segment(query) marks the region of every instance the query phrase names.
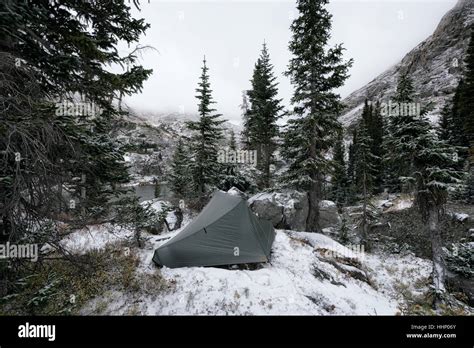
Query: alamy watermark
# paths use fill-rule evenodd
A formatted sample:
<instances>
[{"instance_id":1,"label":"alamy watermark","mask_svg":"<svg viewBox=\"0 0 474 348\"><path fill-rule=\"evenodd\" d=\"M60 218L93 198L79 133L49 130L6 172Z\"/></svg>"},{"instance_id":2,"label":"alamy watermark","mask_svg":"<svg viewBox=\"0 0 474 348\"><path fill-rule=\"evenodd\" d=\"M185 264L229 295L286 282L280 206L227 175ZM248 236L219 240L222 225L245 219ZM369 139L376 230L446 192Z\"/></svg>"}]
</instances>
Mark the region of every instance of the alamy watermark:
<instances>
[{"instance_id":1,"label":"alamy watermark","mask_svg":"<svg viewBox=\"0 0 474 348\"><path fill-rule=\"evenodd\" d=\"M103 111L98 105L93 102L83 101L72 102L70 101L62 101L55 104L56 112L56 116L76 116L81 117L94 118L101 115Z\"/></svg>"},{"instance_id":2,"label":"alamy watermark","mask_svg":"<svg viewBox=\"0 0 474 348\"><path fill-rule=\"evenodd\" d=\"M5 259L28 259L33 262L36 262L38 259L38 244L12 244L8 242L5 244L0 244L0 260Z\"/></svg>"},{"instance_id":3,"label":"alamy watermark","mask_svg":"<svg viewBox=\"0 0 474 348\"><path fill-rule=\"evenodd\" d=\"M415 102L405 103L401 103L389 101L388 103L383 102L380 106L380 112L382 116L421 116L421 104Z\"/></svg>"},{"instance_id":4,"label":"alamy watermark","mask_svg":"<svg viewBox=\"0 0 474 348\"><path fill-rule=\"evenodd\" d=\"M344 257L342 258L356 259L363 260L365 256L365 249L364 245L358 244L350 245L346 246L338 245L331 249L324 250L324 256L330 258L338 258Z\"/></svg>"},{"instance_id":5,"label":"alamy watermark","mask_svg":"<svg viewBox=\"0 0 474 348\"><path fill-rule=\"evenodd\" d=\"M218 151L218 163L248 164L255 167L257 164L257 150L233 150L229 148L225 148Z\"/></svg>"}]
</instances>

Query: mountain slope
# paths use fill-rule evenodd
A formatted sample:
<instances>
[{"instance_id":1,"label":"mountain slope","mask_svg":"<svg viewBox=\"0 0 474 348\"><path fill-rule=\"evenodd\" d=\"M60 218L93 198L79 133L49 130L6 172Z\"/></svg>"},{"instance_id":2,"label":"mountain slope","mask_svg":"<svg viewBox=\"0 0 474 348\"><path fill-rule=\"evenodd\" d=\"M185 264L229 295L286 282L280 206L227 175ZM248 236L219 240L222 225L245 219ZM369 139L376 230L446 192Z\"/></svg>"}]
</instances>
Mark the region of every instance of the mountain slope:
<instances>
[{"instance_id":1,"label":"mountain slope","mask_svg":"<svg viewBox=\"0 0 474 348\"><path fill-rule=\"evenodd\" d=\"M456 87L462 71L463 58L469 42L469 26L474 23L474 0L459 0L455 7L445 15L432 35L413 49L397 64L384 72L365 86L354 92L342 101L346 108L340 119L344 126L349 127L353 125L361 115L363 103L366 98L387 103L395 91L398 77L401 72L408 71L414 81L415 90L419 93L418 98L423 104L433 102L434 109L430 112L429 117L433 122L437 122L439 114L445 104L452 96Z\"/></svg>"}]
</instances>

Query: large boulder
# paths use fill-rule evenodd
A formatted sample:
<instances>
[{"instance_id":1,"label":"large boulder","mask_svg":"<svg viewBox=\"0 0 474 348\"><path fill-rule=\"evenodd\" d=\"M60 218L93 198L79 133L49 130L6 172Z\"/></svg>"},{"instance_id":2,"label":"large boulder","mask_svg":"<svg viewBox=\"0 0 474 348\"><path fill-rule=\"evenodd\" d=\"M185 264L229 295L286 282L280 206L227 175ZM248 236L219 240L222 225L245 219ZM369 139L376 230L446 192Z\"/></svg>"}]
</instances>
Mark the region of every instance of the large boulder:
<instances>
[{"instance_id":1,"label":"large boulder","mask_svg":"<svg viewBox=\"0 0 474 348\"><path fill-rule=\"evenodd\" d=\"M286 190L281 192L266 192L257 194L249 199L249 206L259 217L271 221L275 228L291 229L297 231L305 231L306 227L306 221L308 214L308 203L307 194L293 190ZM320 202L320 227L323 229L339 225L341 221L336 204L331 201L324 200Z\"/></svg>"},{"instance_id":2,"label":"large boulder","mask_svg":"<svg viewBox=\"0 0 474 348\"><path fill-rule=\"evenodd\" d=\"M274 227L281 228L285 228L284 223L283 206L277 199L278 193L272 192L270 193L260 193L253 196L248 200L249 205L253 212L261 218L270 221Z\"/></svg>"},{"instance_id":3,"label":"large boulder","mask_svg":"<svg viewBox=\"0 0 474 348\"><path fill-rule=\"evenodd\" d=\"M333 202L328 200L322 200L319 204L320 211L319 224L322 229L339 225L341 222L340 214L339 216L337 205Z\"/></svg>"},{"instance_id":4,"label":"large boulder","mask_svg":"<svg viewBox=\"0 0 474 348\"><path fill-rule=\"evenodd\" d=\"M286 190L281 192L266 192L255 195L249 199L250 208L260 217L271 221L275 228L280 228L289 229L297 231L305 231L306 221L308 214L308 205L307 194L292 190ZM340 217L338 213L336 203L329 201L320 201L320 224L321 228L325 228L337 226L340 222Z\"/></svg>"}]
</instances>

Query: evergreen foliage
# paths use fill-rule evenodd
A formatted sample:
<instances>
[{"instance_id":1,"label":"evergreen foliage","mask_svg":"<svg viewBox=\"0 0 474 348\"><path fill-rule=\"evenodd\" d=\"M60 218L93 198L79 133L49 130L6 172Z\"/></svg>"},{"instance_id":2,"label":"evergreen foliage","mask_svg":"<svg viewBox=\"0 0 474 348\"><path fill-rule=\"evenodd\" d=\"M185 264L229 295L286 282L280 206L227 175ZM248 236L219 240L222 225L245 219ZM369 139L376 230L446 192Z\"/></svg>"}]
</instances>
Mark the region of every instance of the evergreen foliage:
<instances>
[{"instance_id":1,"label":"evergreen foliage","mask_svg":"<svg viewBox=\"0 0 474 348\"><path fill-rule=\"evenodd\" d=\"M212 90L211 90L206 60L204 57L200 81L196 90L198 102L199 121L189 121L187 124L188 128L194 132L191 141L191 150L193 155L193 159L190 166L193 179L193 187L195 195L205 195L213 186L217 185L221 171L221 165L218 161L218 150L219 142L223 137L221 125L224 121L212 106L215 103L212 97Z\"/></svg>"},{"instance_id":2,"label":"evergreen foliage","mask_svg":"<svg viewBox=\"0 0 474 348\"><path fill-rule=\"evenodd\" d=\"M333 170L333 162L324 155L332 148L335 137L340 130L340 126L337 117L341 109L340 98L333 90L342 85L348 76L347 72L353 61L343 62L343 49L341 44L331 48L327 48L330 35L331 21L331 16L325 7L329 0L298 0L297 5L299 16L292 22L291 29L293 33L289 48L293 56L290 61L287 73L295 87L292 99L293 109L293 118L289 120L284 134L283 157L289 162L289 167L283 178L283 183L308 192L309 208L309 214L306 225L306 231L319 231L319 202L322 197L322 185L326 175Z\"/></svg>"},{"instance_id":3,"label":"evergreen foliage","mask_svg":"<svg viewBox=\"0 0 474 348\"><path fill-rule=\"evenodd\" d=\"M186 197L189 192L192 179L190 171L190 157L188 154L188 150L184 143L182 137L178 141L176 148L173 155L171 166L171 172L169 177L172 190L179 197Z\"/></svg>"},{"instance_id":4,"label":"evergreen foliage","mask_svg":"<svg viewBox=\"0 0 474 348\"><path fill-rule=\"evenodd\" d=\"M276 121L282 116L283 107L281 104L281 99L277 99L278 91L278 84L274 75L273 70L266 44L264 43L260 56L256 62L251 82L252 87L248 92L248 99L250 104L245 125L246 133L249 139L249 148L257 151L257 167L262 173L258 185L261 189L270 187L271 181L270 167L274 160L273 155L277 147L276 140L279 134L279 128Z\"/></svg>"}]
</instances>

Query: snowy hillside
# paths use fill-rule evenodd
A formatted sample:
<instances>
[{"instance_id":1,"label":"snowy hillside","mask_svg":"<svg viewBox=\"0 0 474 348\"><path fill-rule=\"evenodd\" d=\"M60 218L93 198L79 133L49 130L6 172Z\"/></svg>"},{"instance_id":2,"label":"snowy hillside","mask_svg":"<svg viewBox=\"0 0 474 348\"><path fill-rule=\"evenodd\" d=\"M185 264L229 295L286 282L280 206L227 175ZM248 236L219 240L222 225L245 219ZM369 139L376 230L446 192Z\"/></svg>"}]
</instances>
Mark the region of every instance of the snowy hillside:
<instances>
[{"instance_id":1,"label":"snowy hillside","mask_svg":"<svg viewBox=\"0 0 474 348\"><path fill-rule=\"evenodd\" d=\"M434 108L428 117L435 123L446 101L453 96L454 90L457 85L462 69L462 59L465 55L469 41L469 32L468 27L474 23L474 0L459 0L456 6L444 16L433 34L407 54L400 62L383 73L365 86L354 92L343 100L346 109L339 119L346 127L352 125L361 115L363 103L366 98L387 103L394 93L400 72L408 70L409 74L413 78L415 90L419 92L419 98L422 103L433 102Z\"/></svg>"},{"instance_id":2,"label":"snowy hillside","mask_svg":"<svg viewBox=\"0 0 474 348\"><path fill-rule=\"evenodd\" d=\"M265 264L259 269L251 270L195 267L174 269L164 268L160 270L153 265L151 260L154 249L178 232L157 236L149 236L145 248L130 251L138 260L136 275L140 288L135 291L119 289L111 289L88 303L80 311L84 314L108 314L117 315L134 313L147 315L192 314L210 314L253 315L270 314L334 315L392 315L400 312L404 305L398 289L403 288L415 294L425 292L432 263L409 254L393 256L387 255L358 254L322 234L278 230L273 247L271 263ZM99 236L99 228L95 227L92 232L80 231L68 239L68 245L76 244L75 252L82 253L93 248L102 248L109 244L115 245L120 249L120 242L130 237L125 230L107 240ZM159 278L165 285L158 291L147 291L146 277Z\"/></svg>"}]
</instances>

